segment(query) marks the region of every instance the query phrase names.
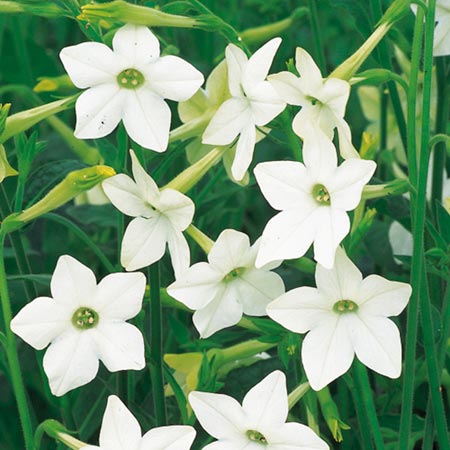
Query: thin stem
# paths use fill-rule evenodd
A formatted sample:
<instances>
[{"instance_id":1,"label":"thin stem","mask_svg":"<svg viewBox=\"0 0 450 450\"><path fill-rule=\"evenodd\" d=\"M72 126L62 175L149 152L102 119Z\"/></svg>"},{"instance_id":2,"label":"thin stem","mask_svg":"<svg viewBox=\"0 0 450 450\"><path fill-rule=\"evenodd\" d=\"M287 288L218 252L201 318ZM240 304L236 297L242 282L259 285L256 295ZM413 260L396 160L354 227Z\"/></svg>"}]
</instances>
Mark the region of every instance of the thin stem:
<instances>
[{"instance_id":1,"label":"thin stem","mask_svg":"<svg viewBox=\"0 0 450 450\"><path fill-rule=\"evenodd\" d=\"M160 282L159 263L157 262L149 266L149 272L150 294L151 298L150 305L151 328L150 337L150 346L152 357L154 364L150 364L150 372L151 376L153 397L157 426L167 425L163 374L162 347L162 310L160 294Z\"/></svg>"},{"instance_id":2,"label":"thin stem","mask_svg":"<svg viewBox=\"0 0 450 450\"><path fill-rule=\"evenodd\" d=\"M310 13L309 15L313 34L315 50L318 65L322 74L326 73L325 61L325 57L322 44L321 37L320 27L318 17L317 4L317 0L309 0L308 4Z\"/></svg>"},{"instance_id":3,"label":"thin stem","mask_svg":"<svg viewBox=\"0 0 450 450\"><path fill-rule=\"evenodd\" d=\"M26 450L34 450L34 441L32 425L29 407L27 402L25 388L21 372L15 337L10 327L12 316L4 262L4 249L5 237L4 233L0 232L0 290L1 304L5 326L5 333L7 344L7 349L6 353L10 371L10 376L15 396L24 437Z\"/></svg>"},{"instance_id":4,"label":"thin stem","mask_svg":"<svg viewBox=\"0 0 450 450\"><path fill-rule=\"evenodd\" d=\"M363 403L363 407L366 413L373 439L377 450L384 450L384 444L377 416L367 371L364 365L359 361L355 359L353 371L355 383L357 384L358 390L361 396L359 400Z\"/></svg>"}]
</instances>

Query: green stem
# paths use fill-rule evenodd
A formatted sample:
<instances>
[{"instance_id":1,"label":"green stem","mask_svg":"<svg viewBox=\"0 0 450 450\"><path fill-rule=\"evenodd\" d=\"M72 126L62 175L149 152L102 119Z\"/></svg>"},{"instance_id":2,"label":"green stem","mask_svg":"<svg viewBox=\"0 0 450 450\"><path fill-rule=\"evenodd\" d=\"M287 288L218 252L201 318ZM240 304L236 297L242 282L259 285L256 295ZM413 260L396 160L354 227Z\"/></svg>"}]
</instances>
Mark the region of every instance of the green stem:
<instances>
[{"instance_id":1,"label":"green stem","mask_svg":"<svg viewBox=\"0 0 450 450\"><path fill-rule=\"evenodd\" d=\"M162 309L160 295L160 282L159 263L157 262L149 266L149 273L150 293L151 299L150 303L151 323L150 346L152 357L154 364L150 364L150 369L152 384L153 397L156 419L156 426L162 426L167 424L163 374L163 363L162 358L163 354L162 341Z\"/></svg>"},{"instance_id":2,"label":"green stem","mask_svg":"<svg viewBox=\"0 0 450 450\"><path fill-rule=\"evenodd\" d=\"M325 58L321 38L321 33L318 18L317 4L317 0L309 0L308 4L310 12L310 20L313 34L315 50L318 65L322 74L326 74Z\"/></svg>"},{"instance_id":3,"label":"green stem","mask_svg":"<svg viewBox=\"0 0 450 450\"><path fill-rule=\"evenodd\" d=\"M1 299L3 316L5 324L5 334L7 342L7 357L9 366L12 385L16 400L24 437L26 450L34 450L34 439L30 413L26 397L25 388L22 377L15 338L10 326L12 316L4 262L4 250L5 236L3 232L0 232L0 295Z\"/></svg>"},{"instance_id":4,"label":"green stem","mask_svg":"<svg viewBox=\"0 0 450 450\"><path fill-rule=\"evenodd\" d=\"M359 360L355 360L353 369L354 379L360 394L358 401L361 401L366 414L367 414L368 424L377 450L384 450L384 444L373 399L370 383L366 368ZM365 425L359 424L363 427Z\"/></svg>"}]
</instances>

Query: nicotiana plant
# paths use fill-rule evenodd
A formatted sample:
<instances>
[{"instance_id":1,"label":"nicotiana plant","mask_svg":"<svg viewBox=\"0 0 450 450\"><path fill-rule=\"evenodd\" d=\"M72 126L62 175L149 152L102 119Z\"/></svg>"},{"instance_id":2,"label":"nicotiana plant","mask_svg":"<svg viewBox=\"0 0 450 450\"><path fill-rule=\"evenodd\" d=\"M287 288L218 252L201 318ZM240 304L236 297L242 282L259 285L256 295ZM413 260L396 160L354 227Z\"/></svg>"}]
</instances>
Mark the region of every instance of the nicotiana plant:
<instances>
[{"instance_id":1,"label":"nicotiana plant","mask_svg":"<svg viewBox=\"0 0 450 450\"><path fill-rule=\"evenodd\" d=\"M447 188L450 147L450 4L448 0L346 2L335 0L289 2L250 0L239 2L183 1L56 1L0 0L0 224L0 293L2 326L0 330L0 448L49 449L97 450L341 450L450 449L447 422L449 388L448 345L450 333L450 220Z\"/></svg>"}]
</instances>

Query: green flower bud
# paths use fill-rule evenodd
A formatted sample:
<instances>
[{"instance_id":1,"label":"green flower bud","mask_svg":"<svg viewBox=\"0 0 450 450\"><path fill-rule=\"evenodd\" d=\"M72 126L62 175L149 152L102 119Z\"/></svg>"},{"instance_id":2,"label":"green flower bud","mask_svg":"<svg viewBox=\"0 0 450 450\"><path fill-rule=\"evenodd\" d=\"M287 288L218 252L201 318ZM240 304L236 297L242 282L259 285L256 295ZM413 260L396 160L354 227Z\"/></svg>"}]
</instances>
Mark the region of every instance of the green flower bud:
<instances>
[{"instance_id":1,"label":"green flower bud","mask_svg":"<svg viewBox=\"0 0 450 450\"><path fill-rule=\"evenodd\" d=\"M317 396L323 416L336 442L343 442L342 430L347 430L351 428L341 420L339 416L339 412L335 403L332 398L328 388L325 388L317 392Z\"/></svg>"},{"instance_id":2,"label":"green flower bud","mask_svg":"<svg viewBox=\"0 0 450 450\"><path fill-rule=\"evenodd\" d=\"M0 1L0 13L8 13L12 14L25 13L36 15L44 17L59 17L66 13L65 9L59 6L53 2L23 2L19 1Z\"/></svg>"},{"instance_id":3,"label":"green flower bud","mask_svg":"<svg viewBox=\"0 0 450 450\"><path fill-rule=\"evenodd\" d=\"M37 93L46 92L72 92L78 90L73 83L68 75L60 75L62 76L50 77L39 77L38 80L39 81L33 89L33 91Z\"/></svg>"},{"instance_id":4,"label":"green flower bud","mask_svg":"<svg viewBox=\"0 0 450 450\"><path fill-rule=\"evenodd\" d=\"M405 179L397 179L385 184L373 185L366 185L363 190L362 196L362 200L372 199L384 197L392 195L401 195L409 191L410 187L409 180Z\"/></svg>"}]
</instances>

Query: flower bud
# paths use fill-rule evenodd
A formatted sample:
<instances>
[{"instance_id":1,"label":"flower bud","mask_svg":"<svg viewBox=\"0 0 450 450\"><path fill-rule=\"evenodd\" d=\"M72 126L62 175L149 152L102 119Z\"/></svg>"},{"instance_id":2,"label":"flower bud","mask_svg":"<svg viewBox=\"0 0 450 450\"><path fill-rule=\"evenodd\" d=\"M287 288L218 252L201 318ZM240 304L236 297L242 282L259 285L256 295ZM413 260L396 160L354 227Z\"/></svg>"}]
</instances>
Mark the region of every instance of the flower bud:
<instances>
[{"instance_id":1,"label":"flower bud","mask_svg":"<svg viewBox=\"0 0 450 450\"><path fill-rule=\"evenodd\" d=\"M15 14L22 13L26 13L44 17L59 17L67 12L64 9L53 2L32 2L10 1L0 1L0 13L10 13Z\"/></svg>"},{"instance_id":2,"label":"flower bud","mask_svg":"<svg viewBox=\"0 0 450 450\"><path fill-rule=\"evenodd\" d=\"M328 388L325 388L317 392L317 396L320 406L321 410L329 429L331 432L336 442L343 442L342 430L347 430L351 427L341 421L337 407L331 396Z\"/></svg>"},{"instance_id":3,"label":"flower bud","mask_svg":"<svg viewBox=\"0 0 450 450\"><path fill-rule=\"evenodd\" d=\"M39 77L38 80L39 81L33 89L33 91L38 93L45 92L72 92L78 90L73 83L68 75L60 75L62 76L50 77Z\"/></svg>"},{"instance_id":4,"label":"flower bud","mask_svg":"<svg viewBox=\"0 0 450 450\"><path fill-rule=\"evenodd\" d=\"M362 195L362 200L365 200L383 197L394 195L401 195L409 191L410 185L409 180L405 179L396 179L388 183L376 185L366 185L363 190Z\"/></svg>"}]
</instances>

